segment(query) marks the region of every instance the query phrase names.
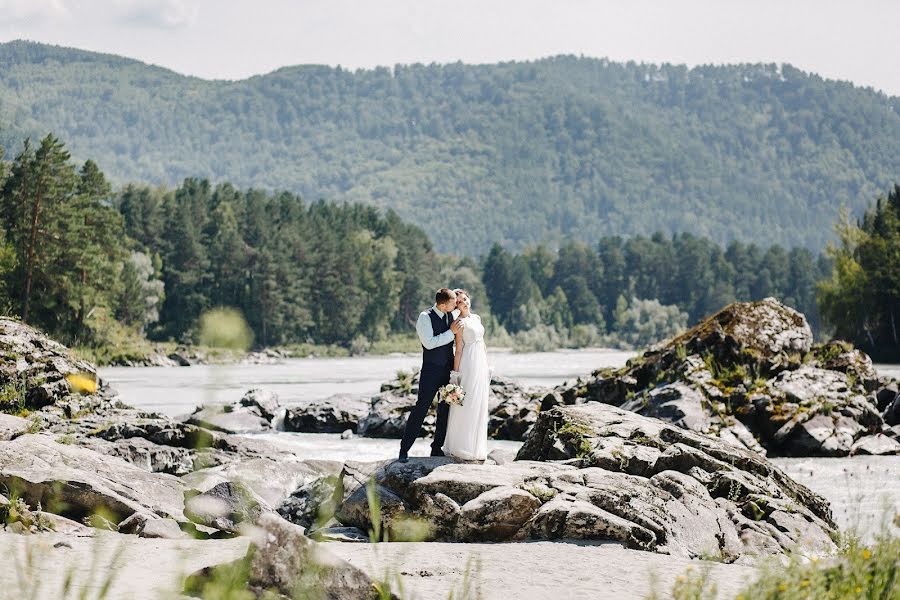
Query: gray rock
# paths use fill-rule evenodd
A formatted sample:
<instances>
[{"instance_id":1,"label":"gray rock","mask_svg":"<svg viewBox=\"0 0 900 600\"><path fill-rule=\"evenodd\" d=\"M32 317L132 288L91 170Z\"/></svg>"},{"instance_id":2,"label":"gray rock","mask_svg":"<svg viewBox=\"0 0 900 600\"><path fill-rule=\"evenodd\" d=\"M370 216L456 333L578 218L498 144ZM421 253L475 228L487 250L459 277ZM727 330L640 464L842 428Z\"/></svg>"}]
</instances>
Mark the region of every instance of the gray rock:
<instances>
[{"instance_id":1,"label":"gray rock","mask_svg":"<svg viewBox=\"0 0 900 600\"><path fill-rule=\"evenodd\" d=\"M145 538L174 539L183 539L190 538L190 535L181 530L177 522L171 519L149 519L142 524L138 531L139 536Z\"/></svg>"},{"instance_id":2,"label":"gray rock","mask_svg":"<svg viewBox=\"0 0 900 600\"><path fill-rule=\"evenodd\" d=\"M312 402L302 407L291 407L285 410L284 429L291 432L328 433L340 433L346 430L356 430L360 420L364 418L369 412L371 405L369 400L346 394L338 394L322 400Z\"/></svg>"},{"instance_id":3,"label":"gray rock","mask_svg":"<svg viewBox=\"0 0 900 600\"><path fill-rule=\"evenodd\" d=\"M900 394L899 394L889 403L888 403L883 413L883 419L886 425L891 426L900 425Z\"/></svg>"},{"instance_id":4,"label":"gray rock","mask_svg":"<svg viewBox=\"0 0 900 600\"><path fill-rule=\"evenodd\" d=\"M889 405L894 402L900 392L898 389L898 383L895 381L891 381L882 387L877 391L875 396L877 408L880 411L885 411Z\"/></svg>"},{"instance_id":5,"label":"gray rock","mask_svg":"<svg viewBox=\"0 0 900 600\"><path fill-rule=\"evenodd\" d=\"M0 316L0 351L4 359L0 362L0 384L24 385L20 406L18 399L14 405L0 406L0 410L6 410L24 408L33 410L54 406L58 413L70 417L80 410L111 400L116 394L102 381L98 379L95 366L79 358L63 345L49 338L38 330L11 318ZM73 389L65 377L75 374L80 374L97 382L96 393Z\"/></svg>"},{"instance_id":6,"label":"gray rock","mask_svg":"<svg viewBox=\"0 0 900 600\"><path fill-rule=\"evenodd\" d=\"M273 454L269 457L254 457L233 459L224 464L195 471L181 478L187 487L202 492L206 492L218 484L231 481L241 484L250 490L264 502L266 506L276 508L284 502L297 490L325 476L336 476L340 471L342 464L330 461L300 461L296 457Z\"/></svg>"},{"instance_id":7,"label":"gray rock","mask_svg":"<svg viewBox=\"0 0 900 600\"><path fill-rule=\"evenodd\" d=\"M621 406L622 409L632 411L645 416L657 418L684 428L701 433L709 433L711 429L711 418L709 409L704 406L709 403L701 393L681 382L677 382L653 389L646 394L628 401Z\"/></svg>"},{"instance_id":8,"label":"gray rock","mask_svg":"<svg viewBox=\"0 0 900 600\"><path fill-rule=\"evenodd\" d=\"M531 536L590 536L599 531L632 547L691 556L714 553L729 561L747 553L787 553L793 544L818 550L833 549L832 536L837 533L827 501L786 476L778 467L756 454L711 437L692 432L607 405L590 403L578 406L558 407L541 414L533 432L518 454L517 463L527 460L564 460L570 470L545 478L542 487L534 487L534 496L554 501L549 507L546 501L533 520L537 528ZM809 525L784 532L778 510L792 514ZM570 524L566 502L572 504L573 520ZM598 512L574 501L586 502L604 512Z\"/></svg>"},{"instance_id":9,"label":"gray rock","mask_svg":"<svg viewBox=\"0 0 900 600\"><path fill-rule=\"evenodd\" d=\"M86 438L80 441L79 445L107 455L119 457L149 472L167 473L173 475L180 476L194 471L193 459L189 450L184 448L160 445L143 438L134 438L120 439L112 442L97 438Z\"/></svg>"},{"instance_id":10,"label":"gray rock","mask_svg":"<svg viewBox=\"0 0 900 600\"><path fill-rule=\"evenodd\" d=\"M28 429L29 425L28 421L24 418L19 417L3 413L0 413L0 441L8 441L19 435L25 433Z\"/></svg>"},{"instance_id":11,"label":"gray rock","mask_svg":"<svg viewBox=\"0 0 900 600\"><path fill-rule=\"evenodd\" d=\"M357 433L364 436L382 438L398 438L402 437L408 415L416 403L416 397L411 394L399 394L393 391L385 391L372 398L369 412L358 422ZM422 429L423 435L430 436L434 434L435 415L433 406L424 420Z\"/></svg>"},{"instance_id":12,"label":"gray rock","mask_svg":"<svg viewBox=\"0 0 900 600\"><path fill-rule=\"evenodd\" d=\"M291 597L314 597L332 600L369 600L378 597L372 581L363 571L331 555L320 545L306 537L300 527L292 524L272 513L265 513L258 521L259 532L251 535L256 548L250 555L249 583L256 588L273 591Z\"/></svg>"},{"instance_id":13,"label":"gray rock","mask_svg":"<svg viewBox=\"0 0 900 600\"><path fill-rule=\"evenodd\" d=\"M312 539L321 542L345 542L366 543L370 542L369 536L359 529L354 527L329 527L315 530L311 535Z\"/></svg>"},{"instance_id":14,"label":"gray rock","mask_svg":"<svg viewBox=\"0 0 900 600\"><path fill-rule=\"evenodd\" d=\"M281 409L277 394L269 390L259 389L251 389L246 392L239 402L241 406L249 408L256 408L262 418L271 422L277 417Z\"/></svg>"},{"instance_id":15,"label":"gray rock","mask_svg":"<svg viewBox=\"0 0 900 600\"><path fill-rule=\"evenodd\" d=\"M260 410L257 406L207 405L198 408L188 419L188 423L216 431L227 433L257 433L271 430L271 423L260 414Z\"/></svg>"},{"instance_id":16,"label":"gray rock","mask_svg":"<svg viewBox=\"0 0 900 600\"><path fill-rule=\"evenodd\" d=\"M0 482L10 490L15 490L32 506L40 502L45 510L63 515L78 521L101 510L117 523L136 512L148 513L181 521L186 520L183 511L183 485L176 477L158 473L150 473L123 460L71 445L58 444L50 435L28 434L0 444Z\"/></svg>"},{"instance_id":17,"label":"gray rock","mask_svg":"<svg viewBox=\"0 0 900 600\"><path fill-rule=\"evenodd\" d=\"M895 455L900 454L900 441L884 434L877 434L863 437L856 441L851 448L850 453L852 455L866 454L871 455Z\"/></svg>"},{"instance_id":18,"label":"gray rock","mask_svg":"<svg viewBox=\"0 0 900 600\"><path fill-rule=\"evenodd\" d=\"M237 532L239 523L249 522L254 523L262 513L262 507L259 499L249 489L238 483L228 481L216 485L204 493L188 498L185 503L185 514L196 523L229 532Z\"/></svg>"},{"instance_id":19,"label":"gray rock","mask_svg":"<svg viewBox=\"0 0 900 600\"><path fill-rule=\"evenodd\" d=\"M846 456L859 436L880 433L886 424L876 407L886 402L887 382L880 381L869 357L843 341L813 347L809 327L802 315L770 298L762 301L730 305L685 333L630 360L625 368L597 370L591 377L557 389L555 395L544 400L546 410L560 404L573 405L590 401L610 404L675 423L685 429L715 435L728 442L761 453L792 456Z\"/></svg>"}]
</instances>

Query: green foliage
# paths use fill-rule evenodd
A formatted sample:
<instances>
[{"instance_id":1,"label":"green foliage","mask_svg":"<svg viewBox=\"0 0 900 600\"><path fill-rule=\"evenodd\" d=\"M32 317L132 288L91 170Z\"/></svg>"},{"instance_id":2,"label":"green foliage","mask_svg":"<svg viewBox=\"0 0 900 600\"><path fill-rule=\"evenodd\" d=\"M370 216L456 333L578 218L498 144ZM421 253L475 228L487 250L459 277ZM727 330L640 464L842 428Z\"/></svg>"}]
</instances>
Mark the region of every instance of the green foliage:
<instances>
[{"instance_id":1,"label":"green foliage","mask_svg":"<svg viewBox=\"0 0 900 600\"><path fill-rule=\"evenodd\" d=\"M615 328L619 338L622 342L636 348L645 347L666 339L672 338L685 330L687 326L688 315L680 311L677 306L663 306L658 300L640 300L636 298L632 298L627 307L616 315Z\"/></svg>"},{"instance_id":2,"label":"green foliage","mask_svg":"<svg viewBox=\"0 0 900 600\"><path fill-rule=\"evenodd\" d=\"M593 450L593 446L589 438L592 433L592 429L588 425L569 419L559 427L556 433L559 438L573 449L576 458L583 458L589 456Z\"/></svg>"},{"instance_id":3,"label":"green foliage","mask_svg":"<svg viewBox=\"0 0 900 600\"><path fill-rule=\"evenodd\" d=\"M237 350L247 350L252 343L253 334L240 312L230 308L217 308L201 314L198 341L203 345L218 348L225 348Z\"/></svg>"},{"instance_id":4,"label":"green foliage","mask_svg":"<svg viewBox=\"0 0 900 600\"><path fill-rule=\"evenodd\" d=\"M900 338L898 334L900 315L900 184L895 184L886 199L882 196L857 224L852 224L845 210L836 227L840 244L827 248L834 265L830 280L823 281L818 288L818 299L823 317L834 327L836 337L848 340L877 360L888 361L900 361Z\"/></svg>"},{"instance_id":5,"label":"green foliage","mask_svg":"<svg viewBox=\"0 0 900 600\"><path fill-rule=\"evenodd\" d=\"M0 388L0 411L22 417L28 416L30 411L27 405L27 379L23 376L14 375L11 379L7 380Z\"/></svg>"},{"instance_id":6,"label":"green foliage","mask_svg":"<svg viewBox=\"0 0 900 600\"><path fill-rule=\"evenodd\" d=\"M803 72L789 65L757 64L694 67L621 63L569 56L491 65L414 65L356 71L318 66L293 66L243 81L203 81L123 58L25 42L0 44L0 123L5 144L52 130L70 140L76 157L93 157L117 182L150 181L173 185L192 174L258 189L287 189L309 198L327 198L392 208L427 231L441 251L482 255L494 241L517 249L543 241L556 245L573 238L591 242L600 236L692 231L726 244L734 239L824 247L835 198L845 199L856 212L900 169L900 116L896 98Z\"/></svg>"}]
</instances>

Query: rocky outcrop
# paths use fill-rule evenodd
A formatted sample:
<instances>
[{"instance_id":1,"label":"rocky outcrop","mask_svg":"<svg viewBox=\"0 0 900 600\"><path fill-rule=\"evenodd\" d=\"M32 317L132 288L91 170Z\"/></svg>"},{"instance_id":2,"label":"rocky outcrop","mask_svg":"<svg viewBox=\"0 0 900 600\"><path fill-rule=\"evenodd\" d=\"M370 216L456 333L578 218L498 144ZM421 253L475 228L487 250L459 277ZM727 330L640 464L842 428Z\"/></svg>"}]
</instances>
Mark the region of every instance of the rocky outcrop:
<instances>
[{"instance_id":1,"label":"rocky outcrop","mask_svg":"<svg viewBox=\"0 0 900 600\"><path fill-rule=\"evenodd\" d=\"M221 405L204 405L197 408L187 419L188 423L216 431L228 433L256 433L268 431L273 429L274 421L280 416L281 410L277 395L270 391L258 389L251 389L237 403Z\"/></svg>"},{"instance_id":2,"label":"rocky outcrop","mask_svg":"<svg viewBox=\"0 0 900 600\"><path fill-rule=\"evenodd\" d=\"M50 435L27 434L0 445L0 484L19 495L32 507L39 503L47 510L75 520L91 517L99 513L115 525L135 513L172 518L180 522L186 521L184 514L183 485L176 477L148 472L118 458L103 455L84 448L57 443Z\"/></svg>"},{"instance_id":3,"label":"rocky outcrop","mask_svg":"<svg viewBox=\"0 0 900 600\"><path fill-rule=\"evenodd\" d=\"M863 442L866 437L884 433L890 412L887 400L890 383L880 381L869 357L841 341L813 347L811 332L804 316L770 298L762 301L732 304L685 333L634 358L624 368L599 370L573 386L562 386L544 399L542 407L600 402L665 420L692 431L718 436L725 441L761 453L790 456L847 456L857 447L891 453L895 450L891 444Z\"/></svg>"},{"instance_id":4,"label":"rocky outcrop","mask_svg":"<svg viewBox=\"0 0 900 600\"><path fill-rule=\"evenodd\" d=\"M377 598L395 598L388 592L381 594L369 576L359 569L329 553L324 546L306 537L302 529L269 512L261 516L256 526L246 529L252 544L245 557L234 562L205 569L187 578L184 592L199 596L211 581L229 581L232 587L239 586L259 598L319 598L325 600L373 600Z\"/></svg>"},{"instance_id":5,"label":"rocky outcrop","mask_svg":"<svg viewBox=\"0 0 900 600\"><path fill-rule=\"evenodd\" d=\"M521 440L535 421L543 393L529 392L514 382L495 376L491 379L489 403L489 436L494 439ZM383 384L381 393L371 399L368 414L359 421L357 432L361 435L372 437L397 438L402 437L408 414L416 404L418 387L418 372L411 376L406 374L393 381ZM427 435L433 435L436 414L431 410L423 423L423 432Z\"/></svg>"},{"instance_id":6,"label":"rocky outcrop","mask_svg":"<svg viewBox=\"0 0 900 600\"><path fill-rule=\"evenodd\" d=\"M798 548L818 552L833 551L836 532L828 502L793 480L761 456L711 436L694 433L659 420L598 403L577 406L559 406L542 413L514 462L470 464L447 458L412 459L408 462L346 463L340 477L331 479L318 495L337 506L332 518L341 525L378 533L391 540L502 541L537 539L615 540L631 548L690 557L715 556L724 561L749 560L751 556L785 554ZM377 497L377 508L370 502Z\"/></svg>"},{"instance_id":7,"label":"rocky outcrop","mask_svg":"<svg viewBox=\"0 0 900 600\"><path fill-rule=\"evenodd\" d=\"M346 394L338 394L328 398L312 402L302 407L293 407L286 409L284 420L284 430L290 432L321 433L342 433L347 430L356 431L361 420L368 415L372 405L369 400Z\"/></svg>"},{"instance_id":8,"label":"rocky outcrop","mask_svg":"<svg viewBox=\"0 0 900 600\"><path fill-rule=\"evenodd\" d=\"M237 533L238 523L254 523L259 519L263 509L259 499L251 490L237 482L226 481L218 484L203 493L189 497L185 504L185 513L193 522L224 531Z\"/></svg>"},{"instance_id":9,"label":"rocky outcrop","mask_svg":"<svg viewBox=\"0 0 900 600\"><path fill-rule=\"evenodd\" d=\"M114 393L102 380L98 380L94 365L79 358L66 347L49 338L39 331L14 319L0 317L0 385L5 391L0 409L5 412L37 410L48 407L58 414L71 417L113 397ZM75 383L68 381L74 374L80 377ZM78 386L77 381L84 381L87 386Z\"/></svg>"}]
</instances>

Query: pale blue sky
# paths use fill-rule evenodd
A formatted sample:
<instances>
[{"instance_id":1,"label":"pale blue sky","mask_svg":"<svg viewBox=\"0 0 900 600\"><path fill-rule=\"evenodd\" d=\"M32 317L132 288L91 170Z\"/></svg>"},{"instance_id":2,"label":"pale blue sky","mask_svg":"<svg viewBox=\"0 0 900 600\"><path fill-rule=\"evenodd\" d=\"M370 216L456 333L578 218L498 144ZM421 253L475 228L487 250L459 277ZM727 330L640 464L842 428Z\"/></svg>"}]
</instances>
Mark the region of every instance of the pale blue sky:
<instances>
[{"instance_id":1,"label":"pale blue sky","mask_svg":"<svg viewBox=\"0 0 900 600\"><path fill-rule=\"evenodd\" d=\"M0 42L20 38L124 55L200 77L238 79L293 64L318 63L354 68L415 62L492 62L570 53L621 60L682 63L787 62L830 78L843 79L900 96L900 49L896 38L900 20L900 0L450 0L255 0L0 0Z\"/></svg>"}]
</instances>

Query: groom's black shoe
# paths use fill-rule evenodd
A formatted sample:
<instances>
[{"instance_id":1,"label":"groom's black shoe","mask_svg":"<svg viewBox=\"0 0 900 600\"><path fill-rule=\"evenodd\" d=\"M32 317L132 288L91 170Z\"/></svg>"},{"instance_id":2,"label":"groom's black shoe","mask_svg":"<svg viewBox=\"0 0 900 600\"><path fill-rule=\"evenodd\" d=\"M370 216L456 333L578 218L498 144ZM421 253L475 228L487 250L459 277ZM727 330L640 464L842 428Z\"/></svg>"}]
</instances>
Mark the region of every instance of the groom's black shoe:
<instances>
[{"instance_id":1,"label":"groom's black shoe","mask_svg":"<svg viewBox=\"0 0 900 600\"><path fill-rule=\"evenodd\" d=\"M431 457L444 457L445 455L443 451L441 450L432 450L431 455Z\"/></svg>"},{"instance_id":2,"label":"groom's black shoe","mask_svg":"<svg viewBox=\"0 0 900 600\"><path fill-rule=\"evenodd\" d=\"M398 461L401 463L407 463L409 460L408 455L405 453L401 452L399 456Z\"/></svg>"}]
</instances>

